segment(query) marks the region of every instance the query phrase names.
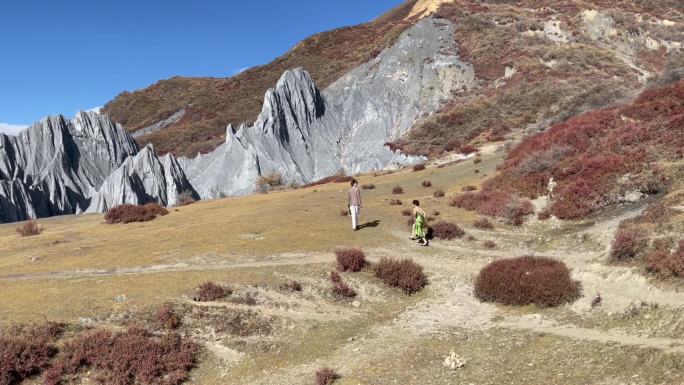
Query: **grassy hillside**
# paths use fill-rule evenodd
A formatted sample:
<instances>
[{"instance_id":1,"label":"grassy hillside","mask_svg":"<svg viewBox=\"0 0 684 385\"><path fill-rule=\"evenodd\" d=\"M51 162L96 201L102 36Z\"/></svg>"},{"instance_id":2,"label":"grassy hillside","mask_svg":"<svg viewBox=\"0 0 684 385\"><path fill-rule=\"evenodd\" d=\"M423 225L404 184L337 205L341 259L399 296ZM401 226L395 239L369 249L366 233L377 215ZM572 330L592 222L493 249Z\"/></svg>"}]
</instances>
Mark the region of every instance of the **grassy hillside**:
<instances>
[{"instance_id":1,"label":"grassy hillside","mask_svg":"<svg viewBox=\"0 0 684 385\"><path fill-rule=\"evenodd\" d=\"M193 156L200 152L210 151L225 140L225 127L230 123L237 125L254 120L261 109L265 91L274 85L285 70L301 66L309 71L319 87L325 87L350 70L374 57L413 22L405 19L415 1L408 2L369 23L332 30L309 37L272 62L259 67L255 67L235 76L227 78L199 78L177 77L161 81L149 87L132 92L123 92L104 106L104 111L116 121L123 124L128 131L133 132L167 118L183 108L187 111L181 120L164 130L141 137L138 141L144 144L152 142L159 153L173 152L177 154Z\"/></svg>"}]
</instances>

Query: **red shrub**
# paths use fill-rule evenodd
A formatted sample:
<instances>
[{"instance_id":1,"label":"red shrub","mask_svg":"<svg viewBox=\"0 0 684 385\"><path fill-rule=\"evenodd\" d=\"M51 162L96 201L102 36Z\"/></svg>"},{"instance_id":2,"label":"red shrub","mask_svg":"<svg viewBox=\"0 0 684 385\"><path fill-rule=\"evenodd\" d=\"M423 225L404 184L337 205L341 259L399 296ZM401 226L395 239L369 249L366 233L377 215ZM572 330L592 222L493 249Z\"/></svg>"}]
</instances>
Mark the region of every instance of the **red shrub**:
<instances>
[{"instance_id":1,"label":"red shrub","mask_svg":"<svg viewBox=\"0 0 684 385\"><path fill-rule=\"evenodd\" d=\"M28 220L22 225L16 228L16 232L22 237L33 236L40 234L43 230L41 225L35 220Z\"/></svg>"},{"instance_id":2,"label":"red shrub","mask_svg":"<svg viewBox=\"0 0 684 385\"><path fill-rule=\"evenodd\" d=\"M335 295L347 298L352 298L356 296L357 295L356 291L349 286L345 283L341 281L336 283L335 283L332 290Z\"/></svg>"},{"instance_id":3,"label":"red shrub","mask_svg":"<svg viewBox=\"0 0 684 385\"><path fill-rule=\"evenodd\" d=\"M430 226L433 236L439 239L447 240L451 240L456 238L460 238L466 233L457 224L449 222L444 221L440 221Z\"/></svg>"},{"instance_id":4,"label":"red shrub","mask_svg":"<svg viewBox=\"0 0 684 385\"><path fill-rule=\"evenodd\" d=\"M343 209L340 211L340 215L343 216L348 216L349 214L349 210L347 209Z\"/></svg>"},{"instance_id":5,"label":"red shrub","mask_svg":"<svg viewBox=\"0 0 684 385\"><path fill-rule=\"evenodd\" d=\"M647 269L651 272L656 273L664 277L674 276L675 277L684 277L684 240L679 242L677 250L672 254L665 246L658 247L653 251L646 255Z\"/></svg>"},{"instance_id":6,"label":"red shrub","mask_svg":"<svg viewBox=\"0 0 684 385\"><path fill-rule=\"evenodd\" d=\"M412 211L409 209L405 209L403 210L402 210L401 214L404 216L412 216Z\"/></svg>"},{"instance_id":7,"label":"red shrub","mask_svg":"<svg viewBox=\"0 0 684 385\"><path fill-rule=\"evenodd\" d=\"M330 278L331 282L335 283L339 283L342 282L341 276L340 275L337 271L333 270L331 271L330 272Z\"/></svg>"},{"instance_id":8,"label":"red shrub","mask_svg":"<svg viewBox=\"0 0 684 385\"><path fill-rule=\"evenodd\" d=\"M455 196L449 204L470 211L476 211L481 214L494 217L504 218L510 223L518 225L522 223L524 217L534 212L532 204L529 200L518 197L514 195L499 191L491 191L486 190L478 192L468 192Z\"/></svg>"},{"instance_id":9,"label":"red shrub","mask_svg":"<svg viewBox=\"0 0 684 385\"><path fill-rule=\"evenodd\" d=\"M614 261L627 261L636 258L642 248L643 243L637 231L620 229L617 233L611 245L610 257Z\"/></svg>"},{"instance_id":10,"label":"red shrub","mask_svg":"<svg viewBox=\"0 0 684 385\"><path fill-rule=\"evenodd\" d=\"M155 317L158 324L167 329L177 329L180 325L180 317L176 313L172 305L170 304L165 304L157 310Z\"/></svg>"},{"instance_id":11,"label":"red shrub","mask_svg":"<svg viewBox=\"0 0 684 385\"><path fill-rule=\"evenodd\" d=\"M382 258L380 262L376 265L375 275L379 278L386 284L390 286L401 288L405 293L410 294L420 291L427 283L427 278L423 271L422 267L414 262L410 259L397 260L393 259Z\"/></svg>"},{"instance_id":12,"label":"red shrub","mask_svg":"<svg viewBox=\"0 0 684 385\"><path fill-rule=\"evenodd\" d=\"M551 218L551 213L549 209L543 209L537 216L537 218L540 220L546 220Z\"/></svg>"},{"instance_id":13,"label":"red shrub","mask_svg":"<svg viewBox=\"0 0 684 385\"><path fill-rule=\"evenodd\" d=\"M391 199L389 202L389 204L394 206L395 205L402 205L402 201L398 199Z\"/></svg>"},{"instance_id":14,"label":"red shrub","mask_svg":"<svg viewBox=\"0 0 684 385\"><path fill-rule=\"evenodd\" d=\"M315 385L328 385L332 384L335 380L339 378L339 376L335 370L330 368L325 367L318 370L317 371L315 376L316 380L315 381Z\"/></svg>"},{"instance_id":15,"label":"red shrub","mask_svg":"<svg viewBox=\"0 0 684 385\"><path fill-rule=\"evenodd\" d=\"M42 326L38 326L27 330L18 330L6 335L0 335L0 385L9 385L18 384L28 377L35 375L48 368L51 357L56 353L55 342L64 327L61 324L49 323Z\"/></svg>"},{"instance_id":16,"label":"red shrub","mask_svg":"<svg viewBox=\"0 0 684 385\"><path fill-rule=\"evenodd\" d=\"M136 205L126 204L114 207L108 210L104 217L108 224L120 223L143 222L152 220L159 215L162 216L168 214L168 211L162 206L156 203L149 203L144 205Z\"/></svg>"},{"instance_id":17,"label":"red shrub","mask_svg":"<svg viewBox=\"0 0 684 385\"><path fill-rule=\"evenodd\" d=\"M580 295L580 283L572 280L568 269L563 262L544 257L525 256L498 260L484 267L476 278L474 292L479 299L486 302L496 302L508 305L521 305L534 304L544 307L555 306L572 301Z\"/></svg>"},{"instance_id":18,"label":"red shrub","mask_svg":"<svg viewBox=\"0 0 684 385\"><path fill-rule=\"evenodd\" d=\"M433 193L433 196L436 198L443 197L445 196L445 192L443 190L439 189Z\"/></svg>"},{"instance_id":19,"label":"red shrub","mask_svg":"<svg viewBox=\"0 0 684 385\"><path fill-rule=\"evenodd\" d=\"M131 328L124 332L116 333L106 330L87 332L69 341L64 345L50 369L46 372L43 379L45 385L58 385L65 379L75 376L84 369L96 369L95 378L97 382L118 385L148 384L153 385L177 385L187 380L189 371L194 367L199 348L196 344L176 334L169 334L156 337L141 328Z\"/></svg>"},{"instance_id":20,"label":"red shrub","mask_svg":"<svg viewBox=\"0 0 684 385\"><path fill-rule=\"evenodd\" d=\"M403 194L404 192L402 187L400 186L396 186L392 189L392 193L395 194Z\"/></svg>"},{"instance_id":21,"label":"red shrub","mask_svg":"<svg viewBox=\"0 0 684 385\"><path fill-rule=\"evenodd\" d=\"M365 253L361 250L357 248L344 248L336 250L337 268L340 271L349 271L356 272L362 270L367 264L365 257Z\"/></svg>"},{"instance_id":22,"label":"red shrub","mask_svg":"<svg viewBox=\"0 0 684 385\"><path fill-rule=\"evenodd\" d=\"M431 181L427 180L424 180L421 184L422 186L427 188L432 186L432 185Z\"/></svg>"},{"instance_id":23,"label":"red shrub","mask_svg":"<svg viewBox=\"0 0 684 385\"><path fill-rule=\"evenodd\" d=\"M204 302L207 301L213 301L224 298L232 294L232 290L223 286L218 285L212 282L206 282L201 284L198 288L196 293L193 298L196 301Z\"/></svg>"},{"instance_id":24,"label":"red shrub","mask_svg":"<svg viewBox=\"0 0 684 385\"><path fill-rule=\"evenodd\" d=\"M478 164L482 162L482 158L481 157L477 157L473 159L473 163L476 164Z\"/></svg>"},{"instance_id":25,"label":"red shrub","mask_svg":"<svg viewBox=\"0 0 684 385\"><path fill-rule=\"evenodd\" d=\"M340 175L333 175L305 185L302 187L309 187L327 184L332 183L342 183L349 182L354 178L350 176Z\"/></svg>"},{"instance_id":26,"label":"red shrub","mask_svg":"<svg viewBox=\"0 0 684 385\"><path fill-rule=\"evenodd\" d=\"M474 227L481 229L493 229L494 227L493 223L486 218L478 218L473 224Z\"/></svg>"},{"instance_id":27,"label":"red shrub","mask_svg":"<svg viewBox=\"0 0 684 385\"><path fill-rule=\"evenodd\" d=\"M467 155L478 152L479 151L477 147L470 145L465 145L461 147L460 148L458 152L462 154Z\"/></svg>"},{"instance_id":28,"label":"red shrub","mask_svg":"<svg viewBox=\"0 0 684 385\"><path fill-rule=\"evenodd\" d=\"M427 169L425 168L427 167L423 164L417 164L413 166L413 171L419 171Z\"/></svg>"},{"instance_id":29,"label":"red shrub","mask_svg":"<svg viewBox=\"0 0 684 385\"><path fill-rule=\"evenodd\" d=\"M493 249L496 247L496 243L494 241L488 240L484 242L484 245L486 248Z\"/></svg>"},{"instance_id":30,"label":"red shrub","mask_svg":"<svg viewBox=\"0 0 684 385\"><path fill-rule=\"evenodd\" d=\"M375 189L375 185L373 184L364 184L363 186L362 184L362 189L366 190Z\"/></svg>"}]
</instances>

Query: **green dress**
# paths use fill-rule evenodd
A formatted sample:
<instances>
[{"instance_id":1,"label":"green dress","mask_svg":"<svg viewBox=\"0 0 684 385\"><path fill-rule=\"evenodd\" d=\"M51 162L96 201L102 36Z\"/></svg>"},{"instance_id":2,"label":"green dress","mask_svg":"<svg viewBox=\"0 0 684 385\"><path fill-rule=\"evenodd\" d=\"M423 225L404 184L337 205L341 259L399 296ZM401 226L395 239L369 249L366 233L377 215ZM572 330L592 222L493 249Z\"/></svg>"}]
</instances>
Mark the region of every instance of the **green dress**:
<instances>
[{"instance_id":1,"label":"green dress","mask_svg":"<svg viewBox=\"0 0 684 385\"><path fill-rule=\"evenodd\" d=\"M416 213L415 221L413 225L413 229L412 236L414 238L425 238L426 234L425 229L425 220L424 216L420 213Z\"/></svg>"}]
</instances>

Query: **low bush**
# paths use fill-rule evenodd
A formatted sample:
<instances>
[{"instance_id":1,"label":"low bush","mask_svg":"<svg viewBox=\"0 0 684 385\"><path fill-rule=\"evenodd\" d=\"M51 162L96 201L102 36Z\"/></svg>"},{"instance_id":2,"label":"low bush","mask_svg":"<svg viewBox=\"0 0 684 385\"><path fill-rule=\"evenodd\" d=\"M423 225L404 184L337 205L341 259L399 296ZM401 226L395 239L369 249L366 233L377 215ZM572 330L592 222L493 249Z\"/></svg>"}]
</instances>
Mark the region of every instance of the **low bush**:
<instances>
[{"instance_id":1,"label":"low bush","mask_svg":"<svg viewBox=\"0 0 684 385\"><path fill-rule=\"evenodd\" d=\"M486 230L493 229L494 227L493 223L486 218L480 218L475 221L474 220L473 226L477 228Z\"/></svg>"},{"instance_id":2,"label":"low bush","mask_svg":"<svg viewBox=\"0 0 684 385\"><path fill-rule=\"evenodd\" d=\"M339 174L341 175L335 175L321 179L317 181L305 185L302 187L309 187L327 184L332 183L345 183L350 182L353 178L353 177Z\"/></svg>"},{"instance_id":3,"label":"low bush","mask_svg":"<svg viewBox=\"0 0 684 385\"><path fill-rule=\"evenodd\" d=\"M427 283L427 278L422 267L414 262L410 259L406 259L398 260L394 259L382 258L375 268L375 275L387 285L400 288L407 294L412 294L421 290Z\"/></svg>"},{"instance_id":4,"label":"low bush","mask_svg":"<svg viewBox=\"0 0 684 385\"><path fill-rule=\"evenodd\" d=\"M394 206L398 205L402 205L402 201L398 199L391 199L389 202L389 204Z\"/></svg>"},{"instance_id":5,"label":"low bush","mask_svg":"<svg viewBox=\"0 0 684 385\"><path fill-rule=\"evenodd\" d=\"M439 189L433 193L433 196L436 198L443 197L445 196L445 192L443 190Z\"/></svg>"},{"instance_id":6,"label":"low bush","mask_svg":"<svg viewBox=\"0 0 684 385\"><path fill-rule=\"evenodd\" d=\"M193 298L195 301L204 302L209 301L213 301L224 298L232 294L232 289L216 284L212 282L205 282L200 285L197 290Z\"/></svg>"},{"instance_id":7,"label":"low bush","mask_svg":"<svg viewBox=\"0 0 684 385\"><path fill-rule=\"evenodd\" d=\"M538 213L537 218L540 220L546 220L551 218L551 211L548 209L544 209Z\"/></svg>"},{"instance_id":8,"label":"low bush","mask_svg":"<svg viewBox=\"0 0 684 385\"><path fill-rule=\"evenodd\" d=\"M462 154L467 155L478 152L479 150L478 148L472 145L464 145L459 148L458 152Z\"/></svg>"},{"instance_id":9,"label":"low bush","mask_svg":"<svg viewBox=\"0 0 684 385\"><path fill-rule=\"evenodd\" d=\"M473 159L473 163L476 164L478 164L482 162L482 158L481 157L477 157Z\"/></svg>"},{"instance_id":10,"label":"low bush","mask_svg":"<svg viewBox=\"0 0 684 385\"><path fill-rule=\"evenodd\" d=\"M395 194L403 194L404 192L403 188L400 186L395 186L394 188L393 186L392 193Z\"/></svg>"},{"instance_id":11,"label":"low bush","mask_svg":"<svg viewBox=\"0 0 684 385\"><path fill-rule=\"evenodd\" d=\"M257 300L255 294L249 292L242 295L238 296L231 297L229 301L230 302L234 304L251 306L255 306L257 304Z\"/></svg>"},{"instance_id":12,"label":"low bush","mask_svg":"<svg viewBox=\"0 0 684 385\"><path fill-rule=\"evenodd\" d=\"M421 171L426 169L426 166L423 164L417 164L413 166L413 171Z\"/></svg>"},{"instance_id":13,"label":"low bush","mask_svg":"<svg viewBox=\"0 0 684 385\"><path fill-rule=\"evenodd\" d=\"M301 292L303 289L302 285L300 282L296 281L293 280L286 283L280 284L278 288L282 291Z\"/></svg>"},{"instance_id":14,"label":"low bush","mask_svg":"<svg viewBox=\"0 0 684 385\"><path fill-rule=\"evenodd\" d=\"M427 180L423 180L425 181L422 181L421 185L426 188L428 188L432 186L432 185L431 181Z\"/></svg>"},{"instance_id":15,"label":"low bush","mask_svg":"<svg viewBox=\"0 0 684 385\"><path fill-rule=\"evenodd\" d=\"M255 183L256 191L260 192L265 193L283 185L282 178L280 174L274 172L267 174L263 175L258 178Z\"/></svg>"},{"instance_id":16,"label":"low bush","mask_svg":"<svg viewBox=\"0 0 684 385\"><path fill-rule=\"evenodd\" d=\"M196 202L196 200L192 193L189 191L184 191L180 193L177 195L176 206L184 206L189 205Z\"/></svg>"},{"instance_id":17,"label":"low bush","mask_svg":"<svg viewBox=\"0 0 684 385\"><path fill-rule=\"evenodd\" d=\"M339 378L339 376L335 370L330 368L325 367L318 370L315 375L315 385L328 385L332 384L335 380Z\"/></svg>"},{"instance_id":18,"label":"low bush","mask_svg":"<svg viewBox=\"0 0 684 385\"><path fill-rule=\"evenodd\" d=\"M338 296L348 298L352 298L356 296L357 295L356 291L349 286L349 285L344 282L340 281L335 283L332 289L333 293Z\"/></svg>"},{"instance_id":19,"label":"low bush","mask_svg":"<svg viewBox=\"0 0 684 385\"><path fill-rule=\"evenodd\" d=\"M0 335L0 385L7 385L20 384L24 379L37 374L48 368L51 358L57 351L54 345L63 328L62 324L48 323L47 324L33 327L27 330L14 330L10 333Z\"/></svg>"},{"instance_id":20,"label":"low bush","mask_svg":"<svg viewBox=\"0 0 684 385\"><path fill-rule=\"evenodd\" d=\"M463 187L462 187L461 191L465 192L476 191L477 189L477 187L472 185L467 185Z\"/></svg>"},{"instance_id":21,"label":"low bush","mask_svg":"<svg viewBox=\"0 0 684 385\"><path fill-rule=\"evenodd\" d=\"M627 261L635 259L643 249L643 240L640 239L639 233L633 230L619 229L611 245L610 256L613 261Z\"/></svg>"},{"instance_id":22,"label":"low bush","mask_svg":"<svg viewBox=\"0 0 684 385\"><path fill-rule=\"evenodd\" d=\"M457 238L461 238L466 232L456 224L451 222L441 221L430 226L432 231L433 236L439 239L446 240L451 240Z\"/></svg>"},{"instance_id":23,"label":"low bush","mask_svg":"<svg viewBox=\"0 0 684 385\"><path fill-rule=\"evenodd\" d=\"M340 210L340 215L343 216L348 216L350 212L349 211L348 209L344 209Z\"/></svg>"},{"instance_id":24,"label":"low bush","mask_svg":"<svg viewBox=\"0 0 684 385\"><path fill-rule=\"evenodd\" d=\"M401 211L401 214L404 216L412 216L412 211L409 209L405 209Z\"/></svg>"},{"instance_id":25,"label":"low bush","mask_svg":"<svg viewBox=\"0 0 684 385\"><path fill-rule=\"evenodd\" d=\"M496 243L495 242L491 240L486 240L483 245L487 248L492 249L494 249L496 247Z\"/></svg>"},{"instance_id":26,"label":"low bush","mask_svg":"<svg viewBox=\"0 0 684 385\"><path fill-rule=\"evenodd\" d=\"M174 311L173 305L169 304L163 304L157 311L155 315L155 319L159 325L167 329L177 329L180 325L181 320L178 314Z\"/></svg>"},{"instance_id":27,"label":"low bush","mask_svg":"<svg viewBox=\"0 0 684 385\"><path fill-rule=\"evenodd\" d=\"M168 211L162 206L156 203L148 203L144 205L139 205L125 204L113 207L106 212L105 217L105 221L110 224L120 223L143 222L152 220L159 216L163 216L168 214Z\"/></svg>"},{"instance_id":28,"label":"low bush","mask_svg":"<svg viewBox=\"0 0 684 385\"><path fill-rule=\"evenodd\" d=\"M337 269L340 271L349 271L356 272L362 270L367 264L365 253L361 250L357 248L342 248L335 251L337 263Z\"/></svg>"},{"instance_id":29,"label":"low bush","mask_svg":"<svg viewBox=\"0 0 684 385\"><path fill-rule=\"evenodd\" d=\"M23 237L34 236L40 234L43 230L41 225L35 220L28 220L18 227L17 226L16 231L19 236Z\"/></svg>"},{"instance_id":30,"label":"low bush","mask_svg":"<svg viewBox=\"0 0 684 385\"><path fill-rule=\"evenodd\" d=\"M375 189L375 185L373 184L365 184L361 186L363 188L361 189L368 190Z\"/></svg>"},{"instance_id":31,"label":"low bush","mask_svg":"<svg viewBox=\"0 0 684 385\"><path fill-rule=\"evenodd\" d=\"M678 247L673 253L670 252L666 245L655 246L655 250L646 255L647 270L663 277L684 277L684 240L679 242Z\"/></svg>"},{"instance_id":32,"label":"low bush","mask_svg":"<svg viewBox=\"0 0 684 385\"><path fill-rule=\"evenodd\" d=\"M335 270L331 270L333 271L330 271L329 275L331 282L336 283L342 282L342 280L340 274Z\"/></svg>"},{"instance_id":33,"label":"low bush","mask_svg":"<svg viewBox=\"0 0 684 385\"><path fill-rule=\"evenodd\" d=\"M95 382L120 385L146 384L153 385L177 385L187 380L189 372L195 365L199 349L197 344L175 333L162 335L158 337L140 328L130 328L126 331L117 333L106 330L101 330L86 332L71 340L67 341L60 351L51 367L44 374L43 381L44 385L57 385L73 377L83 370L93 370Z\"/></svg>"},{"instance_id":34,"label":"low bush","mask_svg":"<svg viewBox=\"0 0 684 385\"><path fill-rule=\"evenodd\" d=\"M534 209L532 203L527 199L521 198L515 195L499 191L481 191L479 192L469 192L463 193L452 198L450 205L471 211L475 211L483 215L502 218L515 225L520 225L526 216L533 213Z\"/></svg>"},{"instance_id":35,"label":"low bush","mask_svg":"<svg viewBox=\"0 0 684 385\"><path fill-rule=\"evenodd\" d=\"M542 307L556 306L573 301L579 297L581 287L579 282L572 280L569 270L563 262L545 257L524 256L520 257L497 260L484 267L476 278L474 291L477 298L486 302L495 302L507 305L522 305L535 304Z\"/></svg>"},{"instance_id":36,"label":"low bush","mask_svg":"<svg viewBox=\"0 0 684 385\"><path fill-rule=\"evenodd\" d=\"M436 216L440 216L441 214L441 212L437 210L433 210L432 213L432 215L436 217Z\"/></svg>"}]
</instances>

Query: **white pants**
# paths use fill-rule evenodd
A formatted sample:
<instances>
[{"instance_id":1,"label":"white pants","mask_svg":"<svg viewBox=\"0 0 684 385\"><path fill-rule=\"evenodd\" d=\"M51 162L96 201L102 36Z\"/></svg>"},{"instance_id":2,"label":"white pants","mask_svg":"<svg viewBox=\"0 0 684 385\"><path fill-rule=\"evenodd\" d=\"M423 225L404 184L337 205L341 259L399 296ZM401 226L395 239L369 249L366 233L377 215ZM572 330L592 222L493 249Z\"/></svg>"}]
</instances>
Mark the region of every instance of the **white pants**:
<instances>
[{"instance_id":1,"label":"white pants","mask_svg":"<svg viewBox=\"0 0 684 385\"><path fill-rule=\"evenodd\" d=\"M358 225L360 208L359 206L350 206L350 212L352 219L352 229L356 229Z\"/></svg>"}]
</instances>

